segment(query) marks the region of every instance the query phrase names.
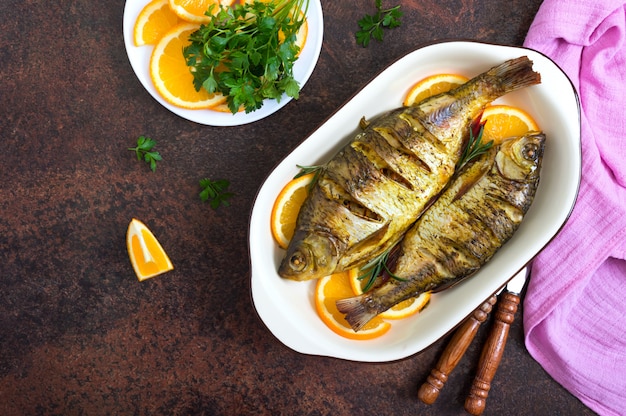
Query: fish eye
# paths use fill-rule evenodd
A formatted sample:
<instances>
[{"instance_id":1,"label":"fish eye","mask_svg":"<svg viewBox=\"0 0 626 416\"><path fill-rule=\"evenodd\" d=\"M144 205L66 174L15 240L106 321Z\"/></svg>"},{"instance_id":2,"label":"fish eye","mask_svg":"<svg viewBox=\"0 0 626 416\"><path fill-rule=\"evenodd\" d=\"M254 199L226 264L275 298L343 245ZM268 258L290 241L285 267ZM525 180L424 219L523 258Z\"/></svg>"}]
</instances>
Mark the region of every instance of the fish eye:
<instances>
[{"instance_id":1,"label":"fish eye","mask_svg":"<svg viewBox=\"0 0 626 416\"><path fill-rule=\"evenodd\" d=\"M296 251L290 258L290 265L292 269L293 270L299 272L304 270L307 264L306 256L300 251Z\"/></svg>"},{"instance_id":2,"label":"fish eye","mask_svg":"<svg viewBox=\"0 0 626 416\"><path fill-rule=\"evenodd\" d=\"M538 145L535 143L528 143L523 146L522 150L522 154L525 159L530 160L536 160L537 156Z\"/></svg>"}]
</instances>

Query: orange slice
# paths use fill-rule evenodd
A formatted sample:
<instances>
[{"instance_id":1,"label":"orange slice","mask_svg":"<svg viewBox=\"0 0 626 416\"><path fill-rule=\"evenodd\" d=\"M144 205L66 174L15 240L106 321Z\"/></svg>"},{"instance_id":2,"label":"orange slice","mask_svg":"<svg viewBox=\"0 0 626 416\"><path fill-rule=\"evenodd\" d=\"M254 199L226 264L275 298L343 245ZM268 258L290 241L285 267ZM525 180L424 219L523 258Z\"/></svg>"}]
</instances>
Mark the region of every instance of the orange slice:
<instances>
[{"instance_id":1,"label":"orange slice","mask_svg":"<svg viewBox=\"0 0 626 416\"><path fill-rule=\"evenodd\" d=\"M228 103L224 102L214 106L210 107L210 110L220 112L233 114L228 106ZM245 110L244 106L240 106L238 110L238 112L242 112Z\"/></svg>"},{"instance_id":2,"label":"orange slice","mask_svg":"<svg viewBox=\"0 0 626 416\"><path fill-rule=\"evenodd\" d=\"M405 98L403 105L408 106L419 102L431 96L448 91L470 80L464 76L456 74L437 74L435 75L429 76L419 81L411 87Z\"/></svg>"},{"instance_id":3,"label":"orange slice","mask_svg":"<svg viewBox=\"0 0 626 416\"><path fill-rule=\"evenodd\" d=\"M139 280L142 281L170 271L174 268L169 258L159 242L145 224L136 219L132 219L128 227L126 239L128 252L132 266Z\"/></svg>"},{"instance_id":4,"label":"orange slice","mask_svg":"<svg viewBox=\"0 0 626 416\"><path fill-rule=\"evenodd\" d=\"M403 301L377 316L383 319L403 319L414 315L418 313L427 305L430 300L431 294L429 291L418 296ZM361 274L359 268L354 268L349 271L349 280L351 289L355 295L359 295L363 293L363 288L367 282L366 279L358 279Z\"/></svg>"},{"instance_id":5,"label":"orange slice","mask_svg":"<svg viewBox=\"0 0 626 416\"><path fill-rule=\"evenodd\" d=\"M486 143L494 139L494 144L498 144L504 139L511 137L520 136L530 131L538 131L539 128L536 122L528 113L521 109L516 107L505 105L493 105L488 107L484 110L481 121L486 121L483 133L482 142Z\"/></svg>"},{"instance_id":6,"label":"orange slice","mask_svg":"<svg viewBox=\"0 0 626 416\"><path fill-rule=\"evenodd\" d=\"M161 38L166 31L180 22L179 18L171 9L169 5L169 0L153 0L142 9L138 16L134 26L134 41L136 46L153 45Z\"/></svg>"},{"instance_id":7,"label":"orange slice","mask_svg":"<svg viewBox=\"0 0 626 416\"><path fill-rule=\"evenodd\" d=\"M165 101L182 108L193 109L206 109L226 101L226 97L221 94L210 94L204 89L196 91L193 84L193 77L182 53L182 49L190 43L188 39L190 34L198 29L199 25L192 23L181 23L168 30L157 43L153 51L150 62L150 76L156 89Z\"/></svg>"},{"instance_id":8,"label":"orange slice","mask_svg":"<svg viewBox=\"0 0 626 416\"><path fill-rule=\"evenodd\" d=\"M231 6L234 2L234 0L169 0L169 4L172 11L183 20L196 23L204 23L209 21L210 17L205 14L209 9L211 5L216 5L213 10L214 15L219 11L220 5L225 6Z\"/></svg>"},{"instance_id":9,"label":"orange slice","mask_svg":"<svg viewBox=\"0 0 626 416\"><path fill-rule=\"evenodd\" d=\"M296 35L296 39L295 43L299 48L298 57L302 51L303 50L306 43L306 41L308 37L308 20L305 18L301 26ZM303 12L300 13L303 14Z\"/></svg>"},{"instance_id":10,"label":"orange slice","mask_svg":"<svg viewBox=\"0 0 626 416\"><path fill-rule=\"evenodd\" d=\"M354 296L349 280L349 272L343 272L320 278L317 282L315 290L315 305L317 313L325 324L335 333L346 338L357 340L366 340L376 338L382 336L391 328L391 324L378 317L374 318L360 330L356 332L352 329L342 313L338 311L335 302L339 299L344 299L348 297Z\"/></svg>"},{"instance_id":11,"label":"orange slice","mask_svg":"<svg viewBox=\"0 0 626 416\"><path fill-rule=\"evenodd\" d=\"M522 135L529 131L539 130L537 124L529 114L520 108L506 105L494 105L486 108L482 117L482 121L489 120L485 126L482 142L486 143L493 140L496 145L506 138ZM425 78L413 85L407 94L403 104L406 106L419 102L433 95L448 91L468 81L467 77L456 74L437 74Z\"/></svg>"},{"instance_id":12,"label":"orange slice","mask_svg":"<svg viewBox=\"0 0 626 416\"><path fill-rule=\"evenodd\" d=\"M302 21L302 24L296 35L295 45L298 46L299 50L297 56L302 52L308 36L308 22L306 18ZM279 33L278 39L280 43L283 43L285 39L285 35L281 30ZM305 14L301 10L300 15L302 16Z\"/></svg>"},{"instance_id":13,"label":"orange slice","mask_svg":"<svg viewBox=\"0 0 626 416\"><path fill-rule=\"evenodd\" d=\"M274 203L270 220L271 231L274 238L281 248L287 248L289 242L293 236L297 217L300 209L308 193L308 186L311 182L315 174L311 173L292 180L282 189Z\"/></svg>"}]
</instances>

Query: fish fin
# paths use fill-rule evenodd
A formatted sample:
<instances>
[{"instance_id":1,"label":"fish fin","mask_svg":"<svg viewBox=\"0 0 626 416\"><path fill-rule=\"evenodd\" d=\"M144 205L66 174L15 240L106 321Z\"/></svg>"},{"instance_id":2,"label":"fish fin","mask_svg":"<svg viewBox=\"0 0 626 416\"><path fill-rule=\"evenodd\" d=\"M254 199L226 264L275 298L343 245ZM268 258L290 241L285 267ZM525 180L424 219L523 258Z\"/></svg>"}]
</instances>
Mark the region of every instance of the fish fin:
<instances>
[{"instance_id":1,"label":"fish fin","mask_svg":"<svg viewBox=\"0 0 626 416\"><path fill-rule=\"evenodd\" d=\"M448 289L462 282L476 273L477 269L469 273L465 274L462 276L451 279L444 283L438 286L437 286L431 290L431 293L437 293Z\"/></svg>"},{"instance_id":2,"label":"fish fin","mask_svg":"<svg viewBox=\"0 0 626 416\"><path fill-rule=\"evenodd\" d=\"M469 165L464 168L462 172L457 175L460 181L452 202L459 200L477 184L491 169L496 153L495 149L490 149L487 154L474 161Z\"/></svg>"},{"instance_id":3,"label":"fish fin","mask_svg":"<svg viewBox=\"0 0 626 416\"><path fill-rule=\"evenodd\" d=\"M354 331L358 331L379 313L373 311L366 306L366 299L367 295L360 295L354 297L336 300L337 309L344 314L346 319Z\"/></svg>"},{"instance_id":4,"label":"fish fin","mask_svg":"<svg viewBox=\"0 0 626 416\"><path fill-rule=\"evenodd\" d=\"M383 237L387 234L390 225L389 221L380 228L352 247L344 254L344 258L349 258L355 253L359 253L363 251L368 247L379 247L380 249L373 252L379 253L383 252L387 248L387 243L383 247L380 242ZM356 259L358 263L363 259L360 257ZM353 266L352 262L350 262L349 266Z\"/></svg>"},{"instance_id":5,"label":"fish fin","mask_svg":"<svg viewBox=\"0 0 626 416\"><path fill-rule=\"evenodd\" d=\"M505 94L516 90L540 83L541 81L541 75L538 73L532 70L533 62L526 56L521 57L509 60L493 68L489 71L487 73L497 78L504 89Z\"/></svg>"}]
</instances>

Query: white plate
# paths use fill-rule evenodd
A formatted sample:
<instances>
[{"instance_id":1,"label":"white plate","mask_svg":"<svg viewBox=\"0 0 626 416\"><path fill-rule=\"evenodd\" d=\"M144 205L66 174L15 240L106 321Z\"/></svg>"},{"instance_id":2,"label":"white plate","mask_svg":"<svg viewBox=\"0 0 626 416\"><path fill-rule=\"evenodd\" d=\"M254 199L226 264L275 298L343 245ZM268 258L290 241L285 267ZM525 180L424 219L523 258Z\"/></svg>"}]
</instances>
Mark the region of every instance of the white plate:
<instances>
[{"instance_id":1,"label":"white plate","mask_svg":"<svg viewBox=\"0 0 626 416\"><path fill-rule=\"evenodd\" d=\"M400 359L423 350L451 330L521 269L555 236L569 216L578 192L581 168L580 126L578 97L569 79L551 60L536 51L520 48L470 42L446 42L425 47L409 54L392 65L369 83L278 165L259 190L251 215L249 235L251 266L251 288L254 305L262 321L281 342L298 352L364 362L382 362ZM518 106L528 111L543 129L547 137L540 184L532 207L515 235L478 274L449 290L433 295L429 306L419 315L399 321L392 321L392 329L376 340L356 341L343 338L330 331L317 316L313 303L314 282L297 282L283 279L277 275L277 268L284 253L273 241L269 227L272 205L279 191L298 171L296 164L311 165L325 162L350 140L362 116L371 118L383 112L400 106L406 93L415 82L428 75L447 72L458 73L472 77L508 59L526 55L534 62L534 69L542 74L542 84L513 93L497 101Z\"/></svg>"},{"instance_id":2,"label":"white plate","mask_svg":"<svg viewBox=\"0 0 626 416\"><path fill-rule=\"evenodd\" d=\"M136 75L144 87L160 104L181 117L201 124L215 126L233 126L247 124L264 118L276 112L292 100L285 94L279 103L275 100L266 100L262 108L247 114L243 112L235 114L206 110L192 110L180 108L165 101L156 90L150 78L149 71L149 62L153 47L148 45L139 47L135 46L133 39L133 31L135 22L138 15L149 0L127 0L125 6L123 24L124 42L131 65ZM307 12L308 34L306 42L302 51L294 66L294 77L299 83L302 90L314 70L321 51L323 36L323 16L320 0L310 0L309 7Z\"/></svg>"}]
</instances>

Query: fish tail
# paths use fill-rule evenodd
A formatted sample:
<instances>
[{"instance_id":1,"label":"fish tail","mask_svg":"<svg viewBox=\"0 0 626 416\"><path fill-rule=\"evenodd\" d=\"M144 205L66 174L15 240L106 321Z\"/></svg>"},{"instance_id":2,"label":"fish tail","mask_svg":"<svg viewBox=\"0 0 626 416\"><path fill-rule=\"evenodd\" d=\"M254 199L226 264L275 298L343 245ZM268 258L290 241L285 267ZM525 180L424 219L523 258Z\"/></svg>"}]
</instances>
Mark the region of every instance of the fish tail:
<instances>
[{"instance_id":1,"label":"fish tail","mask_svg":"<svg viewBox=\"0 0 626 416\"><path fill-rule=\"evenodd\" d=\"M368 295L360 295L353 297L344 299L340 299L336 301L337 308L341 313L345 314L345 318L351 326L354 331L358 331L379 313L367 307L366 299Z\"/></svg>"},{"instance_id":2,"label":"fish tail","mask_svg":"<svg viewBox=\"0 0 626 416\"><path fill-rule=\"evenodd\" d=\"M485 73L488 82L494 82L502 88L502 93L505 94L522 88L541 83L541 75L533 70L533 62L526 56L522 56L517 58L509 60L491 69Z\"/></svg>"}]
</instances>

